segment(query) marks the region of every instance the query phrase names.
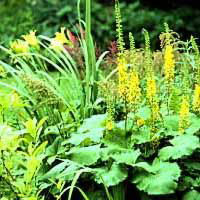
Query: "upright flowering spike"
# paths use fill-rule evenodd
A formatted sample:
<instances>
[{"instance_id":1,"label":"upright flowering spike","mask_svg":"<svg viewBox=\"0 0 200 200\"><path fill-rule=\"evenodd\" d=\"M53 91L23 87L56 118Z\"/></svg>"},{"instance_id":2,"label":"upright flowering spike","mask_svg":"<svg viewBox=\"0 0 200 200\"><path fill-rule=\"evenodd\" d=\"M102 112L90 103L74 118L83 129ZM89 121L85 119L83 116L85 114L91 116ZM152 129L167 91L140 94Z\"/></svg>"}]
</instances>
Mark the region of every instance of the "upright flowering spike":
<instances>
[{"instance_id":1,"label":"upright flowering spike","mask_svg":"<svg viewBox=\"0 0 200 200\"><path fill-rule=\"evenodd\" d=\"M152 130L155 130L154 127L156 120L158 120L160 116L160 111L156 96L156 82L153 76L152 76L147 79L147 98L149 102L151 110L151 114L152 126Z\"/></svg>"},{"instance_id":2,"label":"upright flowering spike","mask_svg":"<svg viewBox=\"0 0 200 200\"><path fill-rule=\"evenodd\" d=\"M127 62L126 64L126 60L123 56L119 56L121 57L118 57L118 78L119 82L118 89L120 97L124 98L122 99L126 98L127 92L127 84L128 76L126 66Z\"/></svg>"},{"instance_id":3,"label":"upright flowering spike","mask_svg":"<svg viewBox=\"0 0 200 200\"><path fill-rule=\"evenodd\" d=\"M115 3L115 8L116 24L116 30L118 39L117 40L118 49L120 53L123 53L125 49L124 46L125 45L123 37L122 21L121 17L120 6L118 0L116 0Z\"/></svg>"},{"instance_id":4,"label":"upright flowering spike","mask_svg":"<svg viewBox=\"0 0 200 200\"><path fill-rule=\"evenodd\" d=\"M11 49L16 53L25 53L29 52L29 50L28 43L24 41L20 40L15 40L17 41L12 42L10 46L11 46Z\"/></svg>"},{"instance_id":5,"label":"upright flowering spike","mask_svg":"<svg viewBox=\"0 0 200 200\"><path fill-rule=\"evenodd\" d=\"M136 104L139 102L141 95L141 90L139 85L140 85L139 77L137 73L138 72L133 71L130 73L130 77L128 82L128 86L127 101L130 103L135 105Z\"/></svg>"},{"instance_id":6,"label":"upright flowering spike","mask_svg":"<svg viewBox=\"0 0 200 200\"><path fill-rule=\"evenodd\" d=\"M193 99L193 110L199 112L200 112L200 85L196 84L198 85L195 85L195 87Z\"/></svg>"},{"instance_id":7,"label":"upright flowering spike","mask_svg":"<svg viewBox=\"0 0 200 200\"><path fill-rule=\"evenodd\" d=\"M182 101L179 114L179 130L182 134L184 132L185 128L187 128L189 125L189 105L188 98L184 96L182 100Z\"/></svg>"},{"instance_id":8,"label":"upright flowering spike","mask_svg":"<svg viewBox=\"0 0 200 200\"><path fill-rule=\"evenodd\" d=\"M174 77L175 63L173 51L173 49L172 45L167 45L165 51L164 60L165 64L164 62L164 68L165 78L168 83L173 81Z\"/></svg>"},{"instance_id":9,"label":"upright flowering spike","mask_svg":"<svg viewBox=\"0 0 200 200\"><path fill-rule=\"evenodd\" d=\"M39 43L37 38L35 34L37 32L35 31L30 31L30 33L26 35L21 36L24 38L24 39L30 46L37 47Z\"/></svg>"},{"instance_id":10,"label":"upright flowering spike","mask_svg":"<svg viewBox=\"0 0 200 200\"><path fill-rule=\"evenodd\" d=\"M109 117L106 121L106 130L110 131L113 130L114 126L114 122L112 118L110 120Z\"/></svg>"},{"instance_id":11,"label":"upright flowering spike","mask_svg":"<svg viewBox=\"0 0 200 200\"><path fill-rule=\"evenodd\" d=\"M156 96L156 82L154 78L152 77L151 77L147 79L147 97L149 101L150 104L153 104L154 100Z\"/></svg>"}]
</instances>

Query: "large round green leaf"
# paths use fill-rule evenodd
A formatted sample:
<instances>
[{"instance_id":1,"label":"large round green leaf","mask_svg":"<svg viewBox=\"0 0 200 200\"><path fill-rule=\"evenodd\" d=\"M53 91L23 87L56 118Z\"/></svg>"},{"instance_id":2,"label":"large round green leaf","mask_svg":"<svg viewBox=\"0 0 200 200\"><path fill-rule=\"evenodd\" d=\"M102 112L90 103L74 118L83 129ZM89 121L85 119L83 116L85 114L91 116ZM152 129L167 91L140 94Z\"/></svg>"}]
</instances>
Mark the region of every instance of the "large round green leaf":
<instances>
[{"instance_id":1,"label":"large round green leaf","mask_svg":"<svg viewBox=\"0 0 200 200\"><path fill-rule=\"evenodd\" d=\"M102 148L101 151L101 156L102 160L106 161L107 160L110 158L111 158L116 161L115 162L119 164L120 163L124 164L131 165L135 164L136 161L140 155L141 154L139 150L128 149L122 148L111 148L107 147L109 148Z\"/></svg>"},{"instance_id":2,"label":"large round green leaf","mask_svg":"<svg viewBox=\"0 0 200 200\"><path fill-rule=\"evenodd\" d=\"M188 156L192 154L196 149L200 147L200 144L199 139L197 136L189 135L180 135L182 136L178 136L171 140L170 139L170 143L174 146L168 146L161 149L159 153L159 158L163 160L167 160L171 158L173 159L177 159L182 157L184 156Z\"/></svg>"},{"instance_id":3,"label":"large round green leaf","mask_svg":"<svg viewBox=\"0 0 200 200\"><path fill-rule=\"evenodd\" d=\"M194 190L187 192L183 197L183 199L181 200L200 200L200 193L197 191L195 190Z\"/></svg>"},{"instance_id":4,"label":"large round green leaf","mask_svg":"<svg viewBox=\"0 0 200 200\"><path fill-rule=\"evenodd\" d=\"M97 161L100 157L100 145L93 145L95 146L83 147L78 147L74 148L66 154L70 156L70 160L71 160L78 163L82 165L90 165L96 163Z\"/></svg>"},{"instance_id":5,"label":"large round green leaf","mask_svg":"<svg viewBox=\"0 0 200 200\"><path fill-rule=\"evenodd\" d=\"M176 190L177 186L177 182L181 172L178 165L176 163L162 162L158 160L155 160L152 165L148 165L150 164L144 162L142 163L135 164L135 166L139 167L140 169L134 176L133 181L131 182L135 183L138 189L146 192L151 195L159 195L170 194L174 192Z\"/></svg>"},{"instance_id":6,"label":"large round green leaf","mask_svg":"<svg viewBox=\"0 0 200 200\"><path fill-rule=\"evenodd\" d=\"M105 129L104 123L106 118L106 115L104 114L100 115L94 115L89 118L85 119L83 123L79 128L77 132L77 133L72 134L71 138L69 138L67 142L72 144L74 145L78 145L82 143L84 141L88 139L94 142L100 142L100 139L103 137L103 133Z\"/></svg>"},{"instance_id":7,"label":"large round green leaf","mask_svg":"<svg viewBox=\"0 0 200 200\"><path fill-rule=\"evenodd\" d=\"M113 163L111 167L112 168L105 167L107 168L102 168L96 169L97 173L96 172L95 178L96 182L100 184L101 183L105 184L107 187L116 185L123 181L127 178L128 174L127 170L123 167L120 165L116 163Z\"/></svg>"}]
</instances>

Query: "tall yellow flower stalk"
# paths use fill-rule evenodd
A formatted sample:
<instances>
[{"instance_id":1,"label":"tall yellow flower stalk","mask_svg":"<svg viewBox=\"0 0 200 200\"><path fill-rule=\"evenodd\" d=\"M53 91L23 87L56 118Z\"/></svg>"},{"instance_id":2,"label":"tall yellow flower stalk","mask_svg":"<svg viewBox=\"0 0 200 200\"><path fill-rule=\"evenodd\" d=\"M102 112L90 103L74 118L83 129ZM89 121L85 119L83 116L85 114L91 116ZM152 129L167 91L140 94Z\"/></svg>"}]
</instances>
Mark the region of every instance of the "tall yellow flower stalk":
<instances>
[{"instance_id":1,"label":"tall yellow flower stalk","mask_svg":"<svg viewBox=\"0 0 200 200\"><path fill-rule=\"evenodd\" d=\"M152 77L154 76L150 77L147 79L147 98L150 104L151 105L152 105L155 99L156 95L156 82L154 78Z\"/></svg>"},{"instance_id":2,"label":"tall yellow flower stalk","mask_svg":"<svg viewBox=\"0 0 200 200\"><path fill-rule=\"evenodd\" d=\"M193 110L197 112L200 112L200 85L198 84L196 84L195 87L193 99L193 104L192 107L193 105Z\"/></svg>"},{"instance_id":3,"label":"tall yellow flower stalk","mask_svg":"<svg viewBox=\"0 0 200 200\"><path fill-rule=\"evenodd\" d=\"M124 56L120 56L119 58L118 56L118 82L119 80L118 85L118 90L120 97L124 99L125 101L127 97L127 93L128 91L127 86L128 74L126 64L127 66L126 58Z\"/></svg>"},{"instance_id":4,"label":"tall yellow flower stalk","mask_svg":"<svg viewBox=\"0 0 200 200\"><path fill-rule=\"evenodd\" d=\"M171 83L174 79L175 63L174 55L173 50L173 49L172 45L169 44L167 45L166 46L164 57L164 68L165 78L167 82L167 83Z\"/></svg>"},{"instance_id":5,"label":"tall yellow flower stalk","mask_svg":"<svg viewBox=\"0 0 200 200\"><path fill-rule=\"evenodd\" d=\"M184 132L185 128L187 128L189 125L189 104L188 99L185 95L182 100L182 101L179 114L179 130L182 134Z\"/></svg>"},{"instance_id":6,"label":"tall yellow flower stalk","mask_svg":"<svg viewBox=\"0 0 200 200\"><path fill-rule=\"evenodd\" d=\"M130 72L130 74L128 82L128 88L127 99L128 103L133 104L131 105L135 105L139 102L141 95L140 83L138 73L134 70Z\"/></svg>"},{"instance_id":7,"label":"tall yellow flower stalk","mask_svg":"<svg viewBox=\"0 0 200 200\"><path fill-rule=\"evenodd\" d=\"M147 94L146 93L147 97L147 98L151 108L152 116L152 121L153 127L155 122L159 117L159 107L156 96L156 82L154 77L153 75L151 76L147 79L147 92L146 90Z\"/></svg>"}]
</instances>

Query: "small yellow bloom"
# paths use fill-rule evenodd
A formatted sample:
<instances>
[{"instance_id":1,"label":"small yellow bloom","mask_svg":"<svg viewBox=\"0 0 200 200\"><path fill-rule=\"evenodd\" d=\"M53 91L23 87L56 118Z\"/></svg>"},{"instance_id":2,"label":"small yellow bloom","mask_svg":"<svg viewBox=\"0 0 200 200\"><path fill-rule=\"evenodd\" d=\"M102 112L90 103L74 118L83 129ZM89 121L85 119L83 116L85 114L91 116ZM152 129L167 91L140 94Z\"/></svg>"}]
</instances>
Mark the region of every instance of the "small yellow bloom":
<instances>
[{"instance_id":1,"label":"small yellow bloom","mask_svg":"<svg viewBox=\"0 0 200 200\"><path fill-rule=\"evenodd\" d=\"M144 125L145 124L145 120L141 118L140 118L138 119L137 119L136 123L138 127L140 127Z\"/></svg>"},{"instance_id":2,"label":"small yellow bloom","mask_svg":"<svg viewBox=\"0 0 200 200\"><path fill-rule=\"evenodd\" d=\"M165 50L164 61L165 62L164 65L164 70L166 81L170 82L173 81L174 77L175 63L174 55L173 53L173 49L172 45L167 45Z\"/></svg>"},{"instance_id":3,"label":"small yellow bloom","mask_svg":"<svg viewBox=\"0 0 200 200\"><path fill-rule=\"evenodd\" d=\"M182 101L179 114L179 131L182 133L185 131L183 130L189 126L189 105L188 98L184 96L182 100Z\"/></svg>"},{"instance_id":4,"label":"small yellow bloom","mask_svg":"<svg viewBox=\"0 0 200 200\"><path fill-rule=\"evenodd\" d=\"M67 38L65 34L65 29L64 27L61 28L61 32L56 32L55 36L56 35L51 41L50 49L51 48L55 50L58 50L59 51L63 49L63 45L66 44L70 44L70 42Z\"/></svg>"},{"instance_id":5,"label":"small yellow bloom","mask_svg":"<svg viewBox=\"0 0 200 200\"><path fill-rule=\"evenodd\" d=\"M37 38L35 34L37 32L35 31L30 31L30 33L26 35L24 35L22 36L27 43L31 46L35 46L34 47L38 46L39 43Z\"/></svg>"},{"instance_id":6,"label":"small yellow bloom","mask_svg":"<svg viewBox=\"0 0 200 200\"><path fill-rule=\"evenodd\" d=\"M17 41L12 42L10 46L11 46L11 49L16 53L28 53L29 51L28 43L25 41L19 40L15 40Z\"/></svg>"},{"instance_id":7,"label":"small yellow bloom","mask_svg":"<svg viewBox=\"0 0 200 200\"><path fill-rule=\"evenodd\" d=\"M195 85L194 95L193 100L193 107L194 111L196 111L200 112L200 85L196 84L198 85Z\"/></svg>"},{"instance_id":8,"label":"small yellow bloom","mask_svg":"<svg viewBox=\"0 0 200 200\"><path fill-rule=\"evenodd\" d=\"M109 131L113 130L114 126L114 124L112 120L110 119L109 118L106 122L106 129Z\"/></svg>"},{"instance_id":9,"label":"small yellow bloom","mask_svg":"<svg viewBox=\"0 0 200 200\"><path fill-rule=\"evenodd\" d=\"M66 37L65 33L65 29L63 26L61 29L61 32L56 32L56 37L54 39L62 44L68 43L69 42L67 38Z\"/></svg>"}]
</instances>

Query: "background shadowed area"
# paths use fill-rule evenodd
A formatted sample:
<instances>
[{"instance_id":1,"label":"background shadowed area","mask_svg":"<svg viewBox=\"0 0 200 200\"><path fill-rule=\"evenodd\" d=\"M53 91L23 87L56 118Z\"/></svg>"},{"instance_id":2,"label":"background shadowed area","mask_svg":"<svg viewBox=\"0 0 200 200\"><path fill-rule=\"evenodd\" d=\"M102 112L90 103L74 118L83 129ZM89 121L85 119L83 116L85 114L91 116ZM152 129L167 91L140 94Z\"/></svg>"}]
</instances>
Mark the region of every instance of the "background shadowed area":
<instances>
[{"instance_id":1,"label":"background shadowed area","mask_svg":"<svg viewBox=\"0 0 200 200\"><path fill-rule=\"evenodd\" d=\"M154 48L159 46L155 39L158 37L159 33L163 31L163 23L166 22L169 24L170 28L179 33L181 33L181 37L185 39L190 37L190 35L194 35L194 37L198 37L200 33L200 22L199 18L200 14L200 5L199 1L193 0L168 0L164 1L156 0L121 0L120 2L125 35L131 31L134 35L138 46L143 43L143 38L141 35L142 28L146 29L150 32L150 36L152 40L152 44ZM0 5L1 20L0 29L0 37L1 43L8 43L9 41L18 37L32 29L38 30L38 33L45 34L51 36L58 30L60 26L66 26L75 32L75 25L77 22L77 11L76 7L77 1L65 0L1 0ZM92 5L92 20L93 28L93 34L97 43L104 48L108 46L111 41L115 40L115 27L114 4L114 0L93 0ZM81 0L83 11L84 0Z\"/></svg>"}]
</instances>

